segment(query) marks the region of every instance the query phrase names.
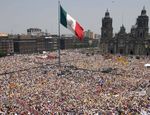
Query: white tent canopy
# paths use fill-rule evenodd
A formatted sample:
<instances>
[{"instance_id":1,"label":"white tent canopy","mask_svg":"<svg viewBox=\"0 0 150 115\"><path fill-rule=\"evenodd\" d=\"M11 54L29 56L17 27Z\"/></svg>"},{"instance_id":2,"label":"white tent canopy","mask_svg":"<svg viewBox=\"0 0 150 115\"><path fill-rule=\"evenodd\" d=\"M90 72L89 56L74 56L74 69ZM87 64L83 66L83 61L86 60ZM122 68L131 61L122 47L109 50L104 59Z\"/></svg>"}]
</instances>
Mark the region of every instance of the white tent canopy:
<instances>
[{"instance_id":1,"label":"white tent canopy","mask_svg":"<svg viewBox=\"0 0 150 115\"><path fill-rule=\"evenodd\" d=\"M150 68L150 64L145 64L144 67Z\"/></svg>"}]
</instances>

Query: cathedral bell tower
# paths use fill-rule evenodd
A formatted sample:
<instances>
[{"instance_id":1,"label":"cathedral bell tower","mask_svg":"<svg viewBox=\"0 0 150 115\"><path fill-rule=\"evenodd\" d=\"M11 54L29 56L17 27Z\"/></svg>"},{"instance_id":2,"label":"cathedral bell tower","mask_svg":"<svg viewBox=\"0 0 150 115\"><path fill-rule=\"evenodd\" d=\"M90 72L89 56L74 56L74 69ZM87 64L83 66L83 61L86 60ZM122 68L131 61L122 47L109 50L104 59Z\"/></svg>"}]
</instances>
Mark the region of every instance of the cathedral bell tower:
<instances>
[{"instance_id":1,"label":"cathedral bell tower","mask_svg":"<svg viewBox=\"0 0 150 115\"><path fill-rule=\"evenodd\" d=\"M148 25L149 18L146 14L146 11L144 6L142 12L141 10L141 14L142 15L138 16L136 24L137 26L137 37L143 39L141 38L146 38L148 35L149 28Z\"/></svg>"},{"instance_id":2,"label":"cathedral bell tower","mask_svg":"<svg viewBox=\"0 0 150 115\"><path fill-rule=\"evenodd\" d=\"M112 18L111 18L109 13L108 10L105 12L105 16L102 20L102 24L101 33L101 38L104 39L111 39L113 37L113 33L112 22Z\"/></svg>"},{"instance_id":3,"label":"cathedral bell tower","mask_svg":"<svg viewBox=\"0 0 150 115\"><path fill-rule=\"evenodd\" d=\"M110 44L111 41L113 36L112 20L112 18L111 18L109 13L108 10L105 12L105 16L102 20L101 34L100 43L99 41L101 51L104 53L106 53L110 52L110 49L112 49L111 53L112 52L113 53L114 52L112 46L113 48L113 43Z\"/></svg>"}]
</instances>

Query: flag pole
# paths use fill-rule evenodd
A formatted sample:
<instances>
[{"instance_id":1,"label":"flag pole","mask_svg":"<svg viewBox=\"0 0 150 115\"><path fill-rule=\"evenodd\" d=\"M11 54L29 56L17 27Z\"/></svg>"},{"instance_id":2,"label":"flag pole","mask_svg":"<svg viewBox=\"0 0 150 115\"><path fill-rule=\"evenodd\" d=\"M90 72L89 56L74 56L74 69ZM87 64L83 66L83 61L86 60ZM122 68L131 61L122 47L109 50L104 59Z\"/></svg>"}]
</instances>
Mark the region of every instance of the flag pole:
<instances>
[{"instance_id":1,"label":"flag pole","mask_svg":"<svg viewBox=\"0 0 150 115\"><path fill-rule=\"evenodd\" d=\"M60 41L61 37L60 32L60 0L58 0L58 60L59 68L61 66L60 61Z\"/></svg>"}]
</instances>

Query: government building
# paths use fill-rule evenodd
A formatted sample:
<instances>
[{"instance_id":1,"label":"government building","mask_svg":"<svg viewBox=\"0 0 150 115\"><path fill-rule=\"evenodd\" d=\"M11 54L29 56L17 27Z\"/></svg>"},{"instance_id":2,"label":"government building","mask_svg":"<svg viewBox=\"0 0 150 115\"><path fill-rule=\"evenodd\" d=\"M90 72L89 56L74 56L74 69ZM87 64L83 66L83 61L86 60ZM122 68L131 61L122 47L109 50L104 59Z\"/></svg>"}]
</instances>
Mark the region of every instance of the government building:
<instances>
[{"instance_id":1,"label":"government building","mask_svg":"<svg viewBox=\"0 0 150 115\"><path fill-rule=\"evenodd\" d=\"M130 33L127 33L125 28L123 24L121 27L119 32L113 36L113 30L112 23L113 21L109 14L108 10L106 11L105 16L102 20L101 35L101 37L99 43L100 51L101 49L102 53L120 54L123 55L150 55L150 36L148 32L149 32L148 21L149 23L149 18L146 13L145 6L141 12L141 15L137 17L136 24L133 26L132 27Z\"/></svg>"}]
</instances>

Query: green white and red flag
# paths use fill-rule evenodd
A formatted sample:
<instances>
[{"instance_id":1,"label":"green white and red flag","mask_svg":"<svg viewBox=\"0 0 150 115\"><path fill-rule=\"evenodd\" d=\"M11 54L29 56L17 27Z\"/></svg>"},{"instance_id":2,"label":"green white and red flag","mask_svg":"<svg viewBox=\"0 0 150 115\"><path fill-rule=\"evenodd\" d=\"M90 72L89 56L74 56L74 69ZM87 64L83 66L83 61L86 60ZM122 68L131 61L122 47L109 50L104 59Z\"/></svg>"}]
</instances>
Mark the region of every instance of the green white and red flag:
<instances>
[{"instance_id":1,"label":"green white and red flag","mask_svg":"<svg viewBox=\"0 0 150 115\"><path fill-rule=\"evenodd\" d=\"M83 40L84 36L84 30L78 22L73 18L63 9L61 5L60 6L60 23L65 27L72 31L76 36L79 40Z\"/></svg>"}]
</instances>

